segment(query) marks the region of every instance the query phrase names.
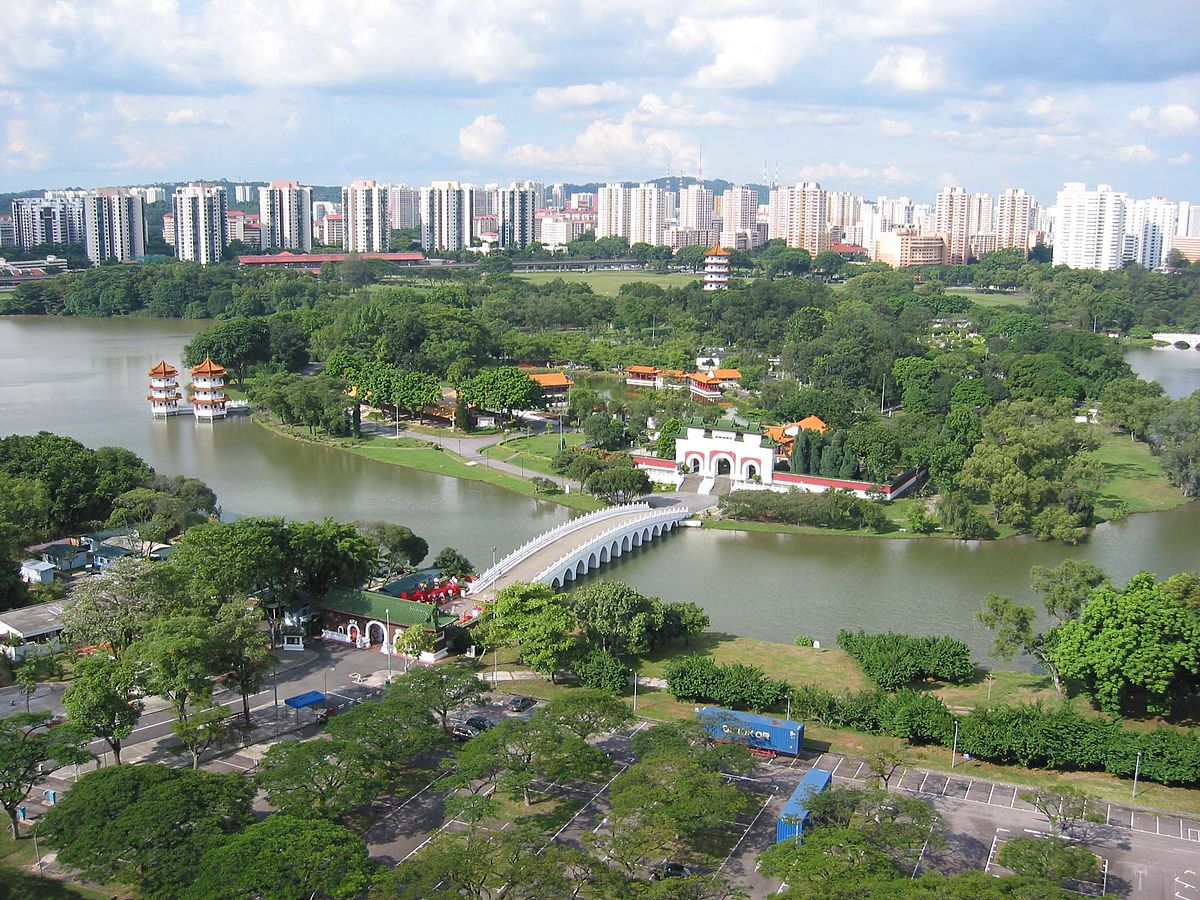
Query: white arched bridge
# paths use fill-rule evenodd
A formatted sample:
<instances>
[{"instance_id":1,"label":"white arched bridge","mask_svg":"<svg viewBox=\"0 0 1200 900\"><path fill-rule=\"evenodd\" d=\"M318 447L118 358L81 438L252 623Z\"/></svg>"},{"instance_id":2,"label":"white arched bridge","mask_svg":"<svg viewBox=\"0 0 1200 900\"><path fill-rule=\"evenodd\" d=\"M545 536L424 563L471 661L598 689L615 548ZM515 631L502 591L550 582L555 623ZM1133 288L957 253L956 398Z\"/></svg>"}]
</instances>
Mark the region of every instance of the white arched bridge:
<instances>
[{"instance_id":1,"label":"white arched bridge","mask_svg":"<svg viewBox=\"0 0 1200 900\"><path fill-rule=\"evenodd\" d=\"M1200 350L1200 334L1192 333L1154 333L1153 340L1167 344L1167 349Z\"/></svg>"},{"instance_id":2,"label":"white arched bridge","mask_svg":"<svg viewBox=\"0 0 1200 900\"><path fill-rule=\"evenodd\" d=\"M664 536L693 513L684 506L653 508L641 502L611 507L569 520L526 543L483 573L471 586L468 593L474 596L489 596L516 582L537 582L559 588L633 550Z\"/></svg>"}]
</instances>

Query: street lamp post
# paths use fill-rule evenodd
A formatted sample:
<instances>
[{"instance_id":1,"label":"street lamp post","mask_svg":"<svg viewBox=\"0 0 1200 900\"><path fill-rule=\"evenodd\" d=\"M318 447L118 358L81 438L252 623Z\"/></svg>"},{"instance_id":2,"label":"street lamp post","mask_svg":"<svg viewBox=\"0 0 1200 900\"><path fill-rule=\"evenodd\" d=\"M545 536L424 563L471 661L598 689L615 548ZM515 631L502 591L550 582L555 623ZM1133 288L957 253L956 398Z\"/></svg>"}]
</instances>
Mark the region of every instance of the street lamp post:
<instances>
[{"instance_id":1,"label":"street lamp post","mask_svg":"<svg viewBox=\"0 0 1200 900\"><path fill-rule=\"evenodd\" d=\"M957 757L957 748L959 733L959 721L956 719L954 723L954 735L952 752L951 763L952 768L956 767Z\"/></svg>"},{"instance_id":2,"label":"street lamp post","mask_svg":"<svg viewBox=\"0 0 1200 900\"><path fill-rule=\"evenodd\" d=\"M497 555L498 547L494 546L491 548L492 560L492 567L495 567L497 560Z\"/></svg>"},{"instance_id":3,"label":"street lamp post","mask_svg":"<svg viewBox=\"0 0 1200 900\"><path fill-rule=\"evenodd\" d=\"M1142 759L1142 751L1139 750L1136 757L1134 780L1133 784L1132 797L1136 798L1139 777L1140 775L1140 766Z\"/></svg>"},{"instance_id":4,"label":"street lamp post","mask_svg":"<svg viewBox=\"0 0 1200 900\"><path fill-rule=\"evenodd\" d=\"M792 697L790 691L787 695L787 713L786 715L788 720L791 720L792 712Z\"/></svg>"},{"instance_id":5,"label":"street lamp post","mask_svg":"<svg viewBox=\"0 0 1200 900\"><path fill-rule=\"evenodd\" d=\"M390 637L390 607L385 612L386 621L385 634L384 650L387 657L388 667L388 682L390 685L392 673L392 667Z\"/></svg>"},{"instance_id":6,"label":"street lamp post","mask_svg":"<svg viewBox=\"0 0 1200 900\"><path fill-rule=\"evenodd\" d=\"M635 669L633 672L633 711L636 712L637 708L637 693L638 677L637 672Z\"/></svg>"},{"instance_id":7,"label":"street lamp post","mask_svg":"<svg viewBox=\"0 0 1200 900\"><path fill-rule=\"evenodd\" d=\"M40 874L43 868L43 864L37 838L37 831L40 820L34 822L32 831L34 842L37 872Z\"/></svg>"},{"instance_id":8,"label":"street lamp post","mask_svg":"<svg viewBox=\"0 0 1200 900\"><path fill-rule=\"evenodd\" d=\"M273 690L274 710L275 718L278 719L278 712L279 714L278 703L277 676L277 658L272 651L272 678Z\"/></svg>"}]
</instances>

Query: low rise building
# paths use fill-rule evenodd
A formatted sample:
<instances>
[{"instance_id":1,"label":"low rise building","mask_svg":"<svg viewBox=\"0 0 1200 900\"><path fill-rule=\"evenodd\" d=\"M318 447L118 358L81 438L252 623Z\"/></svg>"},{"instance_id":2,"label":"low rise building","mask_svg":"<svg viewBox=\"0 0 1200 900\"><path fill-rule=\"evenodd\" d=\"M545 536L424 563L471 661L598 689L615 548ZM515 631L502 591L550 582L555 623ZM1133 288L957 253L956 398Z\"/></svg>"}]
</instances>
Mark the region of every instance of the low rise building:
<instances>
[{"instance_id":1,"label":"low rise building","mask_svg":"<svg viewBox=\"0 0 1200 900\"><path fill-rule=\"evenodd\" d=\"M573 381L562 372L535 373L528 376L542 389L543 401L548 408L559 409L567 407L570 388L573 386Z\"/></svg>"},{"instance_id":2,"label":"low rise building","mask_svg":"<svg viewBox=\"0 0 1200 900\"><path fill-rule=\"evenodd\" d=\"M423 628L433 640L433 648L421 654L422 661L433 662L448 656L446 628L458 621L458 617L440 612L436 603L412 601L371 591L334 587L313 605L320 610L321 634L323 638L365 649L394 653L396 642L408 628Z\"/></svg>"},{"instance_id":3,"label":"low rise building","mask_svg":"<svg viewBox=\"0 0 1200 900\"><path fill-rule=\"evenodd\" d=\"M894 267L941 265L946 261L946 245L944 237L938 234L923 235L918 233L916 229L899 229L881 234L875 243L874 260L884 262Z\"/></svg>"},{"instance_id":4,"label":"low rise building","mask_svg":"<svg viewBox=\"0 0 1200 900\"><path fill-rule=\"evenodd\" d=\"M18 662L28 657L46 655L62 648L61 638L63 630L61 615L69 604L70 600L60 600L22 607L17 609L0 612L0 651L9 659Z\"/></svg>"}]
</instances>

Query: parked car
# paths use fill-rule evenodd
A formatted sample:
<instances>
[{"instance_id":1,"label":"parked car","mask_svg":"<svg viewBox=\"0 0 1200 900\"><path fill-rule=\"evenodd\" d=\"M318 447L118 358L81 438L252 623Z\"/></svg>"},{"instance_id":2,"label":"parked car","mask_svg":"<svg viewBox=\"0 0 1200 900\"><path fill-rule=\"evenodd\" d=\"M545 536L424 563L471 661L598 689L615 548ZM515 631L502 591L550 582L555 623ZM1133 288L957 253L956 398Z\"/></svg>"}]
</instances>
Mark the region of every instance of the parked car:
<instances>
[{"instance_id":1,"label":"parked car","mask_svg":"<svg viewBox=\"0 0 1200 900\"><path fill-rule=\"evenodd\" d=\"M508 702L507 707L510 711L519 713L527 710L536 705L536 701L528 697L514 697Z\"/></svg>"},{"instance_id":2,"label":"parked car","mask_svg":"<svg viewBox=\"0 0 1200 900\"><path fill-rule=\"evenodd\" d=\"M669 878L688 877L694 874L693 870L683 864L671 862L667 862L654 868L651 874L651 880L657 881Z\"/></svg>"},{"instance_id":3,"label":"parked car","mask_svg":"<svg viewBox=\"0 0 1200 900\"><path fill-rule=\"evenodd\" d=\"M464 724L480 732L485 731L495 726L496 723L482 716L475 715L467 718Z\"/></svg>"},{"instance_id":4,"label":"parked car","mask_svg":"<svg viewBox=\"0 0 1200 900\"><path fill-rule=\"evenodd\" d=\"M466 724L460 724L453 727L451 732L452 737L460 741L468 741L476 737L480 734L479 730Z\"/></svg>"}]
</instances>

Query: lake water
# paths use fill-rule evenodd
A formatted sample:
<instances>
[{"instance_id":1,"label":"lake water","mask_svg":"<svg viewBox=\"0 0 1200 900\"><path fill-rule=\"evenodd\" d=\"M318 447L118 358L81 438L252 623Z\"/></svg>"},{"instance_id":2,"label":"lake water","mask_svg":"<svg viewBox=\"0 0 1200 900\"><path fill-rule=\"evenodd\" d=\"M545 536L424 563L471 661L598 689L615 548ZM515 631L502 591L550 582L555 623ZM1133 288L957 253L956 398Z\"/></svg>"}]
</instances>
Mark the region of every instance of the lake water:
<instances>
[{"instance_id":1,"label":"lake water","mask_svg":"<svg viewBox=\"0 0 1200 900\"><path fill-rule=\"evenodd\" d=\"M129 447L161 472L197 476L217 490L225 516L282 515L297 519L328 517L349 521L385 520L407 524L437 548L456 545L481 567L490 562L490 547L508 550L572 515L569 510L481 484L417 472L278 437L242 418L198 426L189 416L153 421L144 401L147 370L162 357L179 366L182 347L205 322L19 317L0 319L0 435L48 430L70 435L91 446L111 444ZM1022 539L998 542L910 541L816 535L783 535L687 529L618 561L606 574L669 600L692 600L705 606L716 629L785 643L801 632L831 643L839 627L954 634L983 655L991 638L972 618L989 590L1032 602L1027 573L1032 565L1053 565L1069 557L1093 559L1119 581L1147 568L1162 575L1200 568L1200 503L1167 513L1143 515L1097 528L1087 543L1074 548ZM1163 382L1174 397L1200 388L1200 353L1146 350L1130 354L1134 368Z\"/></svg>"}]
</instances>

